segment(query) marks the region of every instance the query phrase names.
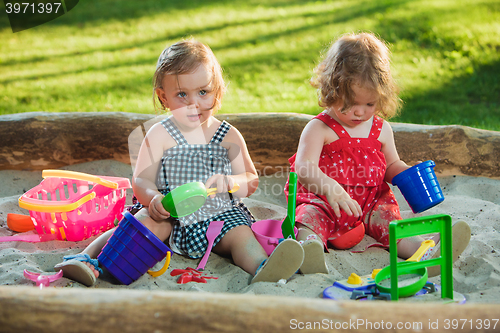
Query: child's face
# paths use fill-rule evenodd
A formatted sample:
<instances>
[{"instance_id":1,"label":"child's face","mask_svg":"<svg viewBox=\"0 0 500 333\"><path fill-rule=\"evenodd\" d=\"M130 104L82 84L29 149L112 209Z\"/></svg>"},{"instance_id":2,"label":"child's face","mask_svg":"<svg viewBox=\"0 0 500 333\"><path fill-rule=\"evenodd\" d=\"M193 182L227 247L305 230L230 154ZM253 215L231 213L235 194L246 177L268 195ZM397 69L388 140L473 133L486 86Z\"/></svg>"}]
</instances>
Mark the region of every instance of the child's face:
<instances>
[{"instance_id":1,"label":"child's face","mask_svg":"<svg viewBox=\"0 0 500 333\"><path fill-rule=\"evenodd\" d=\"M341 112L344 103L342 99L333 107L335 114L342 124L348 127L355 127L358 125L371 119L377 110L378 94L373 90L365 88L357 83L353 83L352 87L351 87L355 95L354 103L351 108L344 113Z\"/></svg>"},{"instance_id":2,"label":"child's face","mask_svg":"<svg viewBox=\"0 0 500 333\"><path fill-rule=\"evenodd\" d=\"M214 102L214 93L212 89L212 73L206 69L204 65L200 65L193 73L177 75L165 75L162 82L163 88L158 88L156 92L166 108L169 108L177 122L190 128L194 128L207 121L212 114Z\"/></svg>"}]
</instances>

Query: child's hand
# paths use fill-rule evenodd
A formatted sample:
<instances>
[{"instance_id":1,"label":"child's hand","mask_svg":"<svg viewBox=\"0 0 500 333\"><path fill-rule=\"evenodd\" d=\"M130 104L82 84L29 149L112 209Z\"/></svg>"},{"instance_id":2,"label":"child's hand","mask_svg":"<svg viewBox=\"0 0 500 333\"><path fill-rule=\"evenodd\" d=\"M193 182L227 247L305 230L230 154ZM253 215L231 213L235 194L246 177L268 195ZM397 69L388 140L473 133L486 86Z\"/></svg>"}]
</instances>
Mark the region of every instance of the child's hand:
<instances>
[{"instance_id":1,"label":"child's hand","mask_svg":"<svg viewBox=\"0 0 500 333\"><path fill-rule=\"evenodd\" d=\"M362 213L362 210L358 202L350 197L348 193L339 185L335 187L325 196L333 209L336 216L340 218L341 214L340 209L344 210L349 216L361 217Z\"/></svg>"},{"instance_id":2,"label":"child's hand","mask_svg":"<svg viewBox=\"0 0 500 333\"><path fill-rule=\"evenodd\" d=\"M148 208L149 214L152 219L156 221L159 221L167 219L171 216L169 212L165 210L163 206L162 202L161 202L164 196L162 194L158 194L153 197L153 198L150 203Z\"/></svg>"},{"instance_id":3,"label":"child's hand","mask_svg":"<svg viewBox=\"0 0 500 333\"><path fill-rule=\"evenodd\" d=\"M205 184L205 187L208 188L216 187L217 189L217 193L221 193L226 192L233 188L235 181L231 178L233 177L218 174L210 177ZM215 197L215 194L214 194L210 196L211 198Z\"/></svg>"}]
</instances>

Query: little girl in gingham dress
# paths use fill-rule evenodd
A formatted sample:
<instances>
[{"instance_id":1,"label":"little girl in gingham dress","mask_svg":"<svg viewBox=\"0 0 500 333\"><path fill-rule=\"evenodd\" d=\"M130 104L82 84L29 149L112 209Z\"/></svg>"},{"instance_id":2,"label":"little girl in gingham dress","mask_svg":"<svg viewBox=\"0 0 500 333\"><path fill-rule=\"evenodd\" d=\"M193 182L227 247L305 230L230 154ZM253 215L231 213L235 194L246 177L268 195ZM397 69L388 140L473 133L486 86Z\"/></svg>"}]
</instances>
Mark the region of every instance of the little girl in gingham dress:
<instances>
[{"instance_id":1,"label":"little girl in gingham dress","mask_svg":"<svg viewBox=\"0 0 500 333\"><path fill-rule=\"evenodd\" d=\"M165 195L176 187L192 182L206 182L209 177L215 174L232 175L231 164L227 150L220 145L231 126L226 121L222 122L209 143L205 145L195 144L189 144L172 120L168 118L161 123L178 144L167 150L162 158L161 169L158 175L157 186L160 192ZM208 198L204 205L197 211L187 216L178 218L179 223L175 224L170 239L170 246L174 251L188 256L192 258L199 258L203 256L207 248L208 242L205 235L210 222L217 220L225 221L222 231L213 243L218 243L227 232L238 225L250 225L255 221L252 215L240 199L228 193L222 193L213 198Z\"/></svg>"},{"instance_id":2,"label":"little girl in gingham dress","mask_svg":"<svg viewBox=\"0 0 500 333\"><path fill-rule=\"evenodd\" d=\"M137 200L135 217L162 241L168 240L173 251L194 258L201 258L207 249L206 231L211 221L225 221L220 235L215 239L213 251L220 255L231 257L235 264L253 276L251 282L274 282L289 278L301 267L304 257L304 250L298 242L292 239L283 240L269 257L256 239L250 227L254 219L239 198L251 195L258 187L258 176L243 138L237 130L226 122L218 120L213 116L220 106L225 87L221 68L212 51L208 46L193 40L177 42L164 50L158 60L154 78L154 101L161 104L162 109L169 109L173 115L163 121L155 124L150 128L141 144L132 180L134 194ZM62 269L65 276L89 286L94 284L100 272L96 258L114 230L112 229L101 235L79 254L65 257L65 261L55 266L56 270ZM173 218L160 202L168 192L189 182L203 182L206 188L217 187L217 193L208 197L204 205L196 213L180 218ZM227 192L237 184L240 188L231 195Z\"/></svg>"}]
</instances>

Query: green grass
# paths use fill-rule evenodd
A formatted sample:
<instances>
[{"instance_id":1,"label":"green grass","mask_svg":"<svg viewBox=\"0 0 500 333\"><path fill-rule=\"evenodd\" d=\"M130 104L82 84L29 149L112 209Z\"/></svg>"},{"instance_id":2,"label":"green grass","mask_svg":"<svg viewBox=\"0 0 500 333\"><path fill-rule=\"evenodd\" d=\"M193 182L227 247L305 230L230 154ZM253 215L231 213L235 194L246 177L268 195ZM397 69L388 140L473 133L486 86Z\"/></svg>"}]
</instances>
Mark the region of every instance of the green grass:
<instances>
[{"instance_id":1,"label":"green grass","mask_svg":"<svg viewBox=\"0 0 500 333\"><path fill-rule=\"evenodd\" d=\"M192 36L210 45L223 67L229 84L221 112L228 113L251 112L291 112L317 114L320 110L317 104L315 91L308 83L313 69L333 39L346 32L372 31L389 43L393 54L394 74L402 89L401 96L405 103L401 115L392 121L428 124L458 124L500 131L500 2L491 0L459 1L455 0L413 1L394 0L298 1L271 0L195 1L166 1L84 0L65 15L49 23L17 33L12 33L6 14L0 13L0 114L36 111L115 111L153 113L151 80L157 57L165 46L182 38Z\"/></svg>"}]
</instances>

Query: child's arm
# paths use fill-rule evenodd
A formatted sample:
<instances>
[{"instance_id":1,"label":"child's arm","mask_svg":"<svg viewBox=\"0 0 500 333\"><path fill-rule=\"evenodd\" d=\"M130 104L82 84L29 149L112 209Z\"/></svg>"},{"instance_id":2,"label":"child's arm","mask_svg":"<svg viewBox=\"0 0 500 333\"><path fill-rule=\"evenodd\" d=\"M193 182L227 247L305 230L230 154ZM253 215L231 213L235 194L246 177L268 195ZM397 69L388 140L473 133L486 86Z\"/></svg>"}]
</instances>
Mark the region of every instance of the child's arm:
<instances>
[{"instance_id":1,"label":"child's arm","mask_svg":"<svg viewBox=\"0 0 500 333\"><path fill-rule=\"evenodd\" d=\"M174 145L173 140L161 124L157 123L151 128L146 135L143 141L138 155L136 167L132 179L132 183L134 194L140 203L148 207L151 218L157 221L166 219L171 216L163 207L161 203L163 196L158 190L156 184L156 180L158 169L160 165L164 150Z\"/></svg>"},{"instance_id":2,"label":"child's arm","mask_svg":"<svg viewBox=\"0 0 500 333\"><path fill-rule=\"evenodd\" d=\"M385 177L384 181L391 183L394 176L405 170L409 168L409 167L405 162L400 159L395 145L394 137L392 129L390 125L387 121L384 121L380 137L379 138L382 144L382 152L384 153L387 165Z\"/></svg>"},{"instance_id":3,"label":"child's arm","mask_svg":"<svg viewBox=\"0 0 500 333\"><path fill-rule=\"evenodd\" d=\"M226 192L233 187L236 182L241 187L235 194L240 197L247 197L254 193L258 186L259 181L257 172L249 154L246 144L242 135L236 128L232 127L226 135L221 145L227 149L230 161L231 161L232 176L215 175L209 178L206 183L206 187L217 187L219 193Z\"/></svg>"},{"instance_id":4,"label":"child's arm","mask_svg":"<svg viewBox=\"0 0 500 333\"><path fill-rule=\"evenodd\" d=\"M340 209L344 210L349 216L353 215L357 217L361 215L362 211L359 203L350 197L349 195L337 181L325 175L319 167L319 161L322 149L325 144L332 141L328 136L335 135L328 126L319 120L312 120L307 124L302 133L299 143L295 164L296 173L301 184L310 191L320 195L325 195L329 203L338 217L341 215Z\"/></svg>"}]
</instances>

